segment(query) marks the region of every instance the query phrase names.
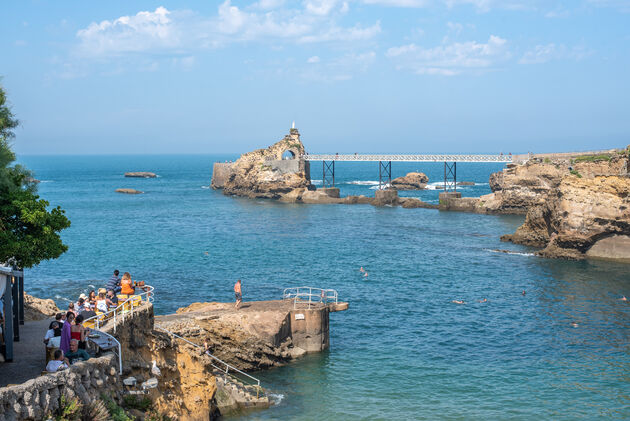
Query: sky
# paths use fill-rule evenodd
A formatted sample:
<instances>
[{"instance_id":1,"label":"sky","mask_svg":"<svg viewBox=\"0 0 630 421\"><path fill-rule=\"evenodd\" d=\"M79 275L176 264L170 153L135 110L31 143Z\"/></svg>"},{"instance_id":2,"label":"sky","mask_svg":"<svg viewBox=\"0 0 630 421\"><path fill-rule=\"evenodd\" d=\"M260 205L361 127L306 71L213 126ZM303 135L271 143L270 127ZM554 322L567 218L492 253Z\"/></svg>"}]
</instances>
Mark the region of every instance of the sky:
<instances>
[{"instance_id":1,"label":"sky","mask_svg":"<svg viewBox=\"0 0 630 421\"><path fill-rule=\"evenodd\" d=\"M284 137L294 120L310 153L486 153L575 151L621 147L630 144L630 0L383 0L135 1L25 1L3 2L0 8L0 81L20 122L13 148L20 154L100 154L241 153L269 145Z\"/></svg>"}]
</instances>

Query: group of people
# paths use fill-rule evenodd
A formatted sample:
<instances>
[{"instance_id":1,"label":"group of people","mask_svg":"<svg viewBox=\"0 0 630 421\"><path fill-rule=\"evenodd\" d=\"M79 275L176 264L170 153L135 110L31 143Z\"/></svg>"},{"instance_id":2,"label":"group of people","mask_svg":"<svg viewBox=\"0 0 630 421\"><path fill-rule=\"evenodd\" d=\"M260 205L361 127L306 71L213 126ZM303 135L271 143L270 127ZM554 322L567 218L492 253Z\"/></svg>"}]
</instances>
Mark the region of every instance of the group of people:
<instances>
[{"instance_id":1,"label":"group of people","mask_svg":"<svg viewBox=\"0 0 630 421\"><path fill-rule=\"evenodd\" d=\"M85 360L91 358L86 350L87 346L87 337L90 329L82 325L83 321L100 313L105 313L119 305L119 299L117 294L134 295L135 287L130 274L126 271L120 279L119 271L115 270L112 276L107 282L104 288L100 288L96 291L92 289L87 296L85 293L80 294L76 302L71 301L66 312L58 313L55 318L50 324L49 328L44 337L44 342L46 346L46 371L53 372L67 368L76 361Z\"/></svg>"},{"instance_id":2,"label":"group of people","mask_svg":"<svg viewBox=\"0 0 630 421\"><path fill-rule=\"evenodd\" d=\"M83 326L84 317L83 314L76 315L71 311L64 313L57 313L55 320L50 323L49 328L44 337L44 342L46 346L46 371L53 372L67 368L76 361L83 361L89 359L90 357L86 350L87 346L87 336L90 329Z\"/></svg>"}]
</instances>

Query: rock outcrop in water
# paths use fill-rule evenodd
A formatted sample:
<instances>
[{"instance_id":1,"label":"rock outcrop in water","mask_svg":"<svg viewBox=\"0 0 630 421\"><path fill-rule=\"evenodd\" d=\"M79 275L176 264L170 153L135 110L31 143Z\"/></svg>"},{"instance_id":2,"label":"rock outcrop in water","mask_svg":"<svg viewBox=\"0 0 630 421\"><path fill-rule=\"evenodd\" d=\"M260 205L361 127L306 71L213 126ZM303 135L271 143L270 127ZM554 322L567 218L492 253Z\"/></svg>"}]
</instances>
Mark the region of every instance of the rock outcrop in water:
<instances>
[{"instance_id":1,"label":"rock outcrop in water","mask_svg":"<svg viewBox=\"0 0 630 421\"><path fill-rule=\"evenodd\" d=\"M47 319L55 316L60 310L52 299L41 299L25 293L24 295L24 299L25 321L33 321Z\"/></svg>"},{"instance_id":2,"label":"rock outcrop in water","mask_svg":"<svg viewBox=\"0 0 630 421\"><path fill-rule=\"evenodd\" d=\"M135 189L127 188L118 188L120 189L116 189L115 192L125 194L143 194L143 192Z\"/></svg>"},{"instance_id":3,"label":"rock outcrop in water","mask_svg":"<svg viewBox=\"0 0 630 421\"><path fill-rule=\"evenodd\" d=\"M265 149L260 149L244 154L235 163L215 164L211 186L215 188L223 188L223 194L257 198L263 198L278 199L297 190L299 191L293 195L298 196L300 192L307 190L311 186L308 162L300 158L305 151L297 129L291 129L290 133L277 143Z\"/></svg>"},{"instance_id":4,"label":"rock outcrop in water","mask_svg":"<svg viewBox=\"0 0 630 421\"><path fill-rule=\"evenodd\" d=\"M392 187L398 190L421 190L425 189L429 179L424 173L418 172L410 172L404 176L393 179L391 182Z\"/></svg>"},{"instance_id":5,"label":"rock outcrop in water","mask_svg":"<svg viewBox=\"0 0 630 421\"><path fill-rule=\"evenodd\" d=\"M563 178L559 185L543 204L532 207L528 212L525 223L512 235L501 238L515 243L545 248L538 253L542 256L575 259L590 257L630 260L630 179L626 176L598 176L589 178L570 175Z\"/></svg>"}]
</instances>

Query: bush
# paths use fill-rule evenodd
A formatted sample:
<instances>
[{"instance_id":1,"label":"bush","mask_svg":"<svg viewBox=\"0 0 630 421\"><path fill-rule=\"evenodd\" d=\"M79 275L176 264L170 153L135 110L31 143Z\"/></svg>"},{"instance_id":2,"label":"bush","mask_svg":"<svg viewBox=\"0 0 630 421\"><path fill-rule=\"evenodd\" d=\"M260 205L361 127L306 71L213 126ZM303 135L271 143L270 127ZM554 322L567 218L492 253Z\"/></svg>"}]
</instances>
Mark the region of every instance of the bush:
<instances>
[{"instance_id":1,"label":"bush","mask_svg":"<svg viewBox=\"0 0 630 421\"><path fill-rule=\"evenodd\" d=\"M83 407L82 403L76 398L69 400L65 395L61 395L59 402L59 409L53 414L55 421L80 421L82 413Z\"/></svg>"},{"instance_id":2,"label":"bush","mask_svg":"<svg viewBox=\"0 0 630 421\"><path fill-rule=\"evenodd\" d=\"M152 408L152 401L147 397L142 397L142 399L138 399L135 395L125 395L123 399L123 407L127 409L137 409L143 412L147 412L148 410Z\"/></svg>"},{"instance_id":3,"label":"bush","mask_svg":"<svg viewBox=\"0 0 630 421\"><path fill-rule=\"evenodd\" d=\"M578 178L582 178L581 174L576 170L572 170L569 172L573 175L577 176Z\"/></svg>"},{"instance_id":4,"label":"bush","mask_svg":"<svg viewBox=\"0 0 630 421\"><path fill-rule=\"evenodd\" d=\"M101 397L105 403L110 414L111 420L116 421L134 421L134 419L130 417L125 413L124 409L119 406L113 399L106 395L102 395Z\"/></svg>"},{"instance_id":5,"label":"bush","mask_svg":"<svg viewBox=\"0 0 630 421\"><path fill-rule=\"evenodd\" d=\"M551 163L551 159L547 157L545 158L544 159L544 163L549 164Z\"/></svg>"},{"instance_id":6,"label":"bush","mask_svg":"<svg viewBox=\"0 0 630 421\"><path fill-rule=\"evenodd\" d=\"M613 155L609 154L600 154L598 155L584 155L576 157L574 161L577 162L591 162L606 161L610 161Z\"/></svg>"}]
</instances>

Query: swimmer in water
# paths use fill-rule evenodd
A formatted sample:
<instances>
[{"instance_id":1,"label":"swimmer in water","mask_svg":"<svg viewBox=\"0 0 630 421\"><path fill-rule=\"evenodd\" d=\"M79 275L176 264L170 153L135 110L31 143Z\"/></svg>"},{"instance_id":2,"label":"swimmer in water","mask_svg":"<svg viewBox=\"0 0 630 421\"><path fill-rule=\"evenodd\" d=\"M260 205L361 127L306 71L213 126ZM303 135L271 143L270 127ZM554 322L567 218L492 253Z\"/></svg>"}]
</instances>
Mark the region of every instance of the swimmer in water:
<instances>
[{"instance_id":1,"label":"swimmer in water","mask_svg":"<svg viewBox=\"0 0 630 421\"><path fill-rule=\"evenodd\" d=\"M452 300L452 303L463 305L461 304L465 304L466 303L462 300Z\"/></svg>"},{"instance_id":2,"label":"swimmer in water","mask_svg":"<svg viewBox=\"0 0 630 421\"><path fill-rule=\"evenodd\" d=\"M359 270L361 272L365 272L365 269L361 266Z\"/></svg>"},{"instance_id":3,"label":"swimmer in water","mask_svg":"<svg viewBox=\"0 0 630 421\"><path fill-rule=\"evenodd\" d=\"M477 301L480 303L484 303L487 302L487 298L485 298L482 300Z\"/></svg>"},{"instance_id":4,"label":"swimmer in water","mask_svg":"<svg viewBox=\"0 0 630 421\"><path fill-rule=\"evenodd\" d=\"M572 327L577 328L579 326L577 322L572 322L571 325Z\"/></svg>"},{"instance_id":5,"label":"swimmer in water","mask_svg":"<svg viewBox=\"0 0 630 421\"><path fill-rule=\"evenodd\" d=\"M363 271L366 273L364 273L364 277L367 277L368 276L368 272L367 271Z\"/></svg>"},{"instance_id":6,"label":"swimmer in water","mask_svg":"<svg viewBox=\"0 0 630 421\"><path fill-rule=\"evenodd\" d=\"M204 255L208 256L210 254L206 251L204 251Z\"/></svg>"},{"instance_id":7,"label":"swimmer in water","mask_svg":"<svg viewBox=\"0 0 630 421\"><path fill-rule=\"evenodd\" d=\"M522 292L523 297L524 296L526 295L526 291L524 289Z\"/></svg>"},{"instance_id":8,"label":"swimmer in water","mask_svg":"<svg viewBox=\"0 0 630 421\"><path fill-rule=\"evenodd\" d=\"M619 299L622 301L628 301L628 299L624 296L623 296Z\"/></svg>"}]
</instances>

